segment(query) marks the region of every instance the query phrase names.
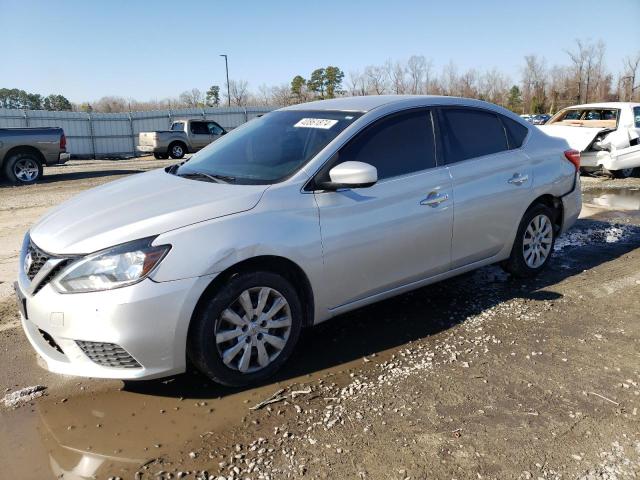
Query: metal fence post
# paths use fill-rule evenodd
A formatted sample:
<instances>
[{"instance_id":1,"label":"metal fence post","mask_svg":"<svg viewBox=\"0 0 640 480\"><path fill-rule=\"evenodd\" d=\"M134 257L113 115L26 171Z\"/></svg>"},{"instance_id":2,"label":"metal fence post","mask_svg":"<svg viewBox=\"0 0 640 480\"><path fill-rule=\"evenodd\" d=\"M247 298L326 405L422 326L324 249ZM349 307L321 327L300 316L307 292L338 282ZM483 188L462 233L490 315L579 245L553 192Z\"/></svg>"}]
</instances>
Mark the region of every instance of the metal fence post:
<instances>
[{"instance_id":1,"label":"metal fence post","mask_svg":"<svg viewBox=\"0 0 640 480\"><path fill-rule=\"evenodd\" d=\"M129 121L130 131L132 146L132 154L134 158L136 157L136 153L135 136L133 126L133 119L130 111L128 115Z\"/></svg>"},{"instance_id":2,"label":"metal fence post","mask_svg":"<svg viewBox=\"0 0 640 480\"><path fill-rule=\"evenodd\" d=\"M91 113L88 113L89 130L91 142L92 151L92 155L93 159L96 159L96 152L95 139L92 120Z\"/></svg>"},{"instance_id":3,"label":"metal fence post","mask_svg":"<svg viewBox=\"0 0 640 480\"><path fill-rule=\"evenodd\" d=\"M243 107L245 120L245 123L248 122L248 113L246 107Z\"/></svg>"},{"instance_id":4,"label":"metal fence post","mask_svg":"<svg viewBox=\"0 0 640 480\"><path fill-rule=\"evenodd\" d=\"M172 112L170 108L168 111L168 128L170 128L172 121Z\"/></svg>"},{"instance_id":5,"label":"metal fence post","mask_svg":"<svg viewBox=\"0 0 640 480\"><path fill-rule=\"evenodd\" d=\"M29 118L27 114L27 110L24 110L22 111L24 116L25 122L25 127L29 127Z\"/></svg>"}]
</instances>

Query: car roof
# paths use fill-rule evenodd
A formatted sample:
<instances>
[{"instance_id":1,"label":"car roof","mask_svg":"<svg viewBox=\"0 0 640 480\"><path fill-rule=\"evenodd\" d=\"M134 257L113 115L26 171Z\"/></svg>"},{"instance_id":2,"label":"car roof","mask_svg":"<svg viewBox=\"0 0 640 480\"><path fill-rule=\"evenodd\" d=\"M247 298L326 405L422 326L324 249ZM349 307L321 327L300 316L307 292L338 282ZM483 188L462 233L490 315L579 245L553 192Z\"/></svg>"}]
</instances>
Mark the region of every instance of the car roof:
<instances>
[{"instance_id":1,"label":"car roof","mask_svg":"<svg viewBox=\"0 0 640 480\"><path fill-rule=\"evenodd\" d=\"M598 103L594 103L577 105L565 107L569 109L586 108L620 108L628 106L631 107L635 107L640 106L640 103L634 102L602 102Z\"/></svg>"},{"instance_id":2,"label":"car roof","mask_svg":"<svg viewBox=\"0 0 640 480\"><path fill-rule=\"evenodd\" d=\"M500 107L490 103L482 101L467 98L430 95L369 95L365 96L343 97L298 104L283 108L282 110L329 110L363 112L368 112L376 108L386 105L395 104L405 106L418 105L440 105L473 106L501 111Z\"/></svg>"}]
</instances>

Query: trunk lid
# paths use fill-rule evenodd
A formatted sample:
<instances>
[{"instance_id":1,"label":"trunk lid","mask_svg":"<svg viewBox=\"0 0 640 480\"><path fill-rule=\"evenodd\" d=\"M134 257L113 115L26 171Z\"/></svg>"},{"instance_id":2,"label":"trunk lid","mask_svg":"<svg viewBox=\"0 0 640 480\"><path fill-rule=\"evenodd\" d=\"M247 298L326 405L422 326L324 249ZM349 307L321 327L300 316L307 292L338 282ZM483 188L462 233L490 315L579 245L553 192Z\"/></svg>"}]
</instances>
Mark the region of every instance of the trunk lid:
<instances>
[{"instance_id":1,"label":"trunk lid","mask_svg":"<svg viewBox=\"0 0 640 480\"><path fill-rule=\"evenodd\" d=\"M570 147L581 152L587 150L597 135L611 129L601 128L584 127L560 125L542 125L537 127L548 135L566 140Z\"/></svg>"}]
</instances>

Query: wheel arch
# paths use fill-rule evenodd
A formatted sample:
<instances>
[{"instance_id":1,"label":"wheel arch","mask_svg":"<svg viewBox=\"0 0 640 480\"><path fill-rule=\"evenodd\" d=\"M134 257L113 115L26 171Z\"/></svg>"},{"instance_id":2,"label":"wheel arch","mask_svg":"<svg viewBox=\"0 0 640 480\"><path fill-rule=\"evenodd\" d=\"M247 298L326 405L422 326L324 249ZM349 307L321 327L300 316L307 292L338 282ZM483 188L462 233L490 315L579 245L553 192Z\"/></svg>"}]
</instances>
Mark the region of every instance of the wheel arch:
<instances>
[{"instance_id":1,"label":"wheel arch","mask_svg":"<svg viewBox=\"0 0 640 480\"><path fill-rule=\"evenodd\" d=\"M304 316L303 327L313 326L314 316L314 296L311 284L307 275L301 267L291 260L281 256L273 255L262 255L243 260L230 266L215 277L200 296L192 314L191 322L203 306L206 299L221 289L232 277L241 273L255 271L262 271L276 273L289 280L298 294L302 303Z\"/></svg>"},{"instance_id":2,"label":"wheel arch","mask_svg":"<svg viewBox=\"0 0 640 480\"><path fill-rule=\"evenodd\" d=\"M529 210L536 205L541 204L545 205L552 209L556 213L555 218L553 218L554 227L556 231L556 235L561 230L563 222L563 216L564 216L562 200L561 199L550 194L543 194L532 201L525 211L525 213Z\"/></svg>"},{"instance_id":3,"label":"wheel arch","mask_svg":"<svg viewBox=\"0 0 640 480\"><path fill-rule=\"evenodd\" d=\"M21 146L16 146L11 148L0 161L0 167L4 165L6 161L14 155L22 153L28 153L34 155L43 167L46 163L45 158L41 151L36 148L32 146L26 145Z\"/></svg>"}]
</instances>

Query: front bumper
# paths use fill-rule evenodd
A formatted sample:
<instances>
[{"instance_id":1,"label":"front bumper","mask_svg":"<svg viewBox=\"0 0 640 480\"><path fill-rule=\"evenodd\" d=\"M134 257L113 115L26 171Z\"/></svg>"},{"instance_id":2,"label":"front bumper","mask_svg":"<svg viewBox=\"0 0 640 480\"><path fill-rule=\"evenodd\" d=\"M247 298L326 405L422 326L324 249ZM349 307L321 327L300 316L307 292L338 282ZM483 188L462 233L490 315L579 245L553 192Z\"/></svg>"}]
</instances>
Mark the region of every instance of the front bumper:
<instances>
[{"instance_id":1,"label":"front bumper","mask_svg":"<svg viewBox=\"0 0 640 480\"><path fill-rule=\"evenodd\" d=\"M25 283L26 276L21 275L15 287L26 300L25 316L21 311L22 326L30 342L42 359L47 369L53 372L88 377L126 379L148 379L166 376L186 371L186 342L189 322L196 303L212 277L201 277L165 282L157 282L147 279L135 285L109 291L73 294L59 294L48 284L34 295L28 295ZM91 359L86 349L80 348L88 342L98 344L112 344L122 348L138 365L134 367L109 366Z\"/></svg>"}]
</instances>

